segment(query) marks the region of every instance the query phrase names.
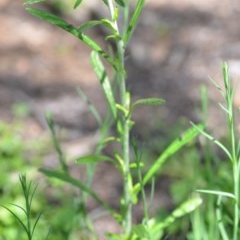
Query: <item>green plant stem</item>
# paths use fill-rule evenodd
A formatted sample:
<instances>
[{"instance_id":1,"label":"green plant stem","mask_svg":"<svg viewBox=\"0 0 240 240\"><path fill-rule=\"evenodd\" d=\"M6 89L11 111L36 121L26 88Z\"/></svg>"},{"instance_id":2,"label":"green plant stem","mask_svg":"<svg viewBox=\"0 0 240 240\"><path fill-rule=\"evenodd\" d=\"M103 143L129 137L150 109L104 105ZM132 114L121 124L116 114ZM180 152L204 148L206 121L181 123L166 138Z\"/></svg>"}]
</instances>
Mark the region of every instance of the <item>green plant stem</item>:
<instances>
[{"instance_id":1,"label":"green plant stem","mask_svg":"<svg viewBox=\"0 0 240 240\"><path fill-rule=\"evenodd\" d=\"M130 164L129 150L130 140L129 136L130 130L129 126L130 124L130 120L127 115L123 115L122 120L123 131L122 134L121 138L122 150L122 155L124 162L123 175L124 195L125 213L124 217L123 226L124 234L128 235L131 231L132 213L132 205L130 193L130 168L129 166ZM126 88L125 77L125 73L122 72L121 69L124 69L124 44L122 40L120 40L117 44L118 58L121 63L121 68L119 71L119 78L118 76L120 90L121 104L128 112L129 110L129 105Z\"/></svg>"},{"instance_id":2,"label":"green plant stem","mask_svg":"<svg viewBox=\"0 0 240 240\"><path fill-rule=\"evenodd\" d=\"M131 211L132 206L130 192L130 185L129 181L130 175L130 169L129 164L130 166L129 148L130 142L129 135L130 129L129 127L130 123L130 119L125 115L123 115L122 119L122 123L123 129L121 138L122 152L122 157L124 161L123 176L124 194L125 214L124 218L123 225L124 234L129 234L131 230L132 214L132 209ZM125 74L120 70L125 68L124 67L124 44L122 40L120 40L117 44L118 58L121 64L121 68L119 71L119 75L118 77L120 92L121 104L128 112L129 110L129 102L126 100L128 99L127 95L125 79Z\"/></svg>"},{"instance_id":3,"label":"green plant stem","mask_svg":"<svg viewBox=\"0 0 240 240\"><path fill-rule=\"evenodd\" d=\"M233 233L233 240L237 240L238 238L239 216L239 162L237 159L236 148L235 131L234 110L233 102L234 92L233 88L230 81L228 71L228 67L226 63L224 63L223 68L225 91L226 93L225 98L227 105L228 126L230 139L231 149L231 158L233 169L233 178L235 202L234 205L234 212Z\"/></svg>"},{"instance_id":4,"label":"green plant stem","mask_svg":"<svg viewBox=\"0 0 240 240\"><path fill-rule=\"evenodd\" d=\"M19 178L21 182L24 196L25 200L25 205L26 209L25 213L27 218L27 224L26 228L28 231L27 230L28 239L30 240L32 239L31 228L31 218L30 214L31 208L31 199L29 199L31 186L31 181L27 187L26 176L20 176L20 178Z\"/></svg>"},{"instance_id":5,"label":"green plant stem","mask_svg":"<svg viewBox=\"0 0 240 240\"><path fill-rule=\"evenodd\" d=\"M130 137L129 139L130 131L130 120L127 115L123 114L121 119L122 131L120 138L121 138L121 146L122 156L124 164L123 169L124 202L124 213L122 225L123 227L123 231L124 235L129 235L131 231L132 223L132 206L131 195L130 190L131 192L130 177L131 179L130 172L130 158L129 153ZM129 98L127 97L126 84L126 75L124 71L125 67L124 65L125 45L122 39L116 41L117 47L117 57L119 62L119 66L117 76L119 87L120 99L122 107L128 111L129 111ZM124 13L123 28L126 32L129 12L129 0L128 0L124 9ZM112 1L108 0L108 4L111 17L113 20L114 12L114 6ZM116 32L120 35L118 24L116 20L113 22Z\"/></svg>"}]
</instances>

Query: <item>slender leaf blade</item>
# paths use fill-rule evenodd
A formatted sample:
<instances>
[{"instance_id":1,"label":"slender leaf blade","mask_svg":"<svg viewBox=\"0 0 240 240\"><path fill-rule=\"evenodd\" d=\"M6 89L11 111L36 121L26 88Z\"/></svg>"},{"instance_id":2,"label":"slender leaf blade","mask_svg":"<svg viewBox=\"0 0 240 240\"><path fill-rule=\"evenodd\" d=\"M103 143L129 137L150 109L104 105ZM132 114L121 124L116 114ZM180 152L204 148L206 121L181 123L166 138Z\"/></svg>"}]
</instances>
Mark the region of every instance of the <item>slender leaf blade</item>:
<instances>
[{"instance_id":1,"label":"slender leaf blade","mask_svg":"<svg viewBox=\"0 0 240 240\"><path fill-rule=\"evenodd\" d=\"M102 126L102 120L100 115L97 109L96 108L84 92L79 86L77 89L77 91L79 94L81 98L88 106L88 108L92 114L95 118L97 123L98 123L99 126Z\"/></svg>"},{"instance_id":2,"label":"slender leaf blade","mask_svg":"<svg viewBox=\"0 0 240 240\"><path fill-rule=\"evenodd\" d=\"M104 155L96 155L92 154L94 155L88 155L77 158L76 162L82 164L98 163L100 162L107 161L111 161L113 160L109 157Z\"/></svg>"},{"instance_id":3,"label":"slender leaf blade","mask_svg":"<svg viewBox=\"0 0 240 240\"><path fill-rule=\"evenodd\" d=\"M185 131L181 137L179 137L172 142L165 150L156 160L147 172L143 179L143 186L147 184L155 174L159 171L163 164L168 158L174 154L179 150L185 145L191 141L197 136L200 134L199 130L194 127L192 127ZM133 191L134 193L138 193L141 187L141 185L139 183L135 185ZM197 125L199 129L203 129L204 128L204 124L199 124Z\"/></svg>"},{"instance_id":4,"label":"slender leaf blade","mask_svg":"<svg viewBox=\"0 0 240 240\"><path fill-rule=\"evenodd\" d=\"M40 214L38 214L33 226L31 234L33 235L37 225L42 215L42 211Z\"/></svg>"},{"instance_id":5,"label":"slender leaf blade","mask_svg":"<svg viewBox=\"0 0 240 240\"><path fill-rule=\"evenodd\" d=\"M26 8L26 11L33 15L34 16L39 18L56 26L57 26L70 33L76 37L102 56L103 57L116 69L117 69L117 65L115 61L96 43L93 39L86 35L77 28L60 18L55 15L54 15L42 10L31 8Z\"/></svg>"},{"instance_id":6,"label":"slender leaf blade","mask_svg":"<svg viewBox=\"0 0 240 240\"><path fill-rule=\"evenodd\" d=\"M130 113L132 113L136 107L143 106L159 106L165 104L165 100L160 98L148 98L144 99L140 99L133 103L130 108Z\"/></svg>"},{"instance_id":7,"label":"slender leaf blade","mask_svg":"<svg viewBox=\"0 0 240 240\"><path fill-rule=\"evenodd\" d=\"M52 170L48 170L43 168L40 168L39 171L46 175L46 176L58 179L79 188L81 190L85 192L90 196L97 202L103 206L106 209L112 212L113 211L110 206L100 199L94 191L90 188L80 181L68 175L67 174Z\"/></svg>"},{"instance_id":8,"label":"slender leaf blade","mask_svg":"<svg viewBox=\"0 0 240 240\"><path fill-rule=\"evenodd\" d=\"M132 234L133 234L137 237L143 239L148 239L148 230L145 225L141 224L139 224L134 226L133 226L132 230Z\"/></svg>"},{"instance_id":9,"label":"slender leaf blade","mask_svg":"<svg viewBox=\"0 0 240 240\"><path fill-rule=\"evenodd\" d=\"M115 120L117 116L117 110L115 101L111 86L110 82L105 69L101 61L97 52L95 51L94 50L91 54L91 60L93 68L97 76L100 81L102 87L106 98L110 109Z\"/></svg>"},{"instance_id":10,"label":"slender leaf blade","mask_svg":"<svg viewBox=\"0 0 240 240\"><path fill-rule=\"evenodd\" d=\"M27 0L29 1L25 1L24 4L24 5L28 5L37 3L41 2L45 2L47 0Z\"/></svg>"},{"instance_id":11,"label":"slender leaf blade","mask_svg":"<svg viewBox=\"0 0 240 240\"><path fill-rule=\"evenodd\" d=\"M125 4L123 0L115 0L116 3L120 6L124 8L125 6Z\"/></svg>"},{"instance_id":12,"label":"slender leaf blade","mask_svg":"<svg viewBox=\"0 0 240 240\"><path fill-rule=\"evenodd\" d=\"M199 128L199 126L191 122L191 123L199 132L200 133L203 135L218 146L222 149L232 162L232 157L229 151L220 141L216 139L212 136L206 132L205 133L204 129Z\"/></svg>"},{"instance_id":13,"label":"slender leaf blade","mask_svg":"<svg viewBox=\"0 0 240 240\"><path fill-rule=\"evenodd\" d=\"M235 198L234 194L227 192L215 190L199 189L200 190L195 190L200 193L211 194L219 196L231 198L235 200L236 202L236 196Z\"/></svg>"},{"instance_id":14,"label":"slender leaf blade","mask_svg":"<svg viewBox=\"0 0 240 240\"><path fill-rule=\"evenodd\" d=\"M27 234L29 234L28 228L27 228L23 222L17 215L18 214L13 213L15 212L13 211L9 208L2 205L3 209L4 208L12 214L22 227Z\"/></svg>"},{"instance_id":15,"label":"slender leaf blade","mask_svg":"<svg viewBox=\"0 0 240 240\"><path fill-rule=\"evenodd\" d=\"M75 9L81 4L83 0L77 0L74 5L74 9Z\"/></svg>"},{"instance_id":16,"label":"slender leaf blade","mask_svg":"<svg viewBox=\"0 0 240 240\"><path fill-rule=\"evenodd\" d=\"M168 227L177 219L186 215L190 213L200 206L202 204L202 200L199 196L195 196L187 200L173 211L170 216L169 216L163 221L159 223L160 222L156 219L153 219L152 230L149 231L157 232L164 229Z\"/></svg>"},{"instance_id":17,"label":"slender leaf blade","mask_svg":"<svg viewBox=\"0 0 240 240\"><path fill-rule=\"evenodd\" d=\"M78 30L82 32L88 29L96 26L102 24L102 22L97 20L92 20L94 21L89 21L83 24L79 27L78 26Z\"/></svg>"},{"instance_id":18,"label":"slender leaf blade","mask_svg":"<svg viewBox=\"0 0 240 240\"><path fill-rule=\"evenodd\" d=\"M141 13L145 2L145 0L138 0L138 1L133 14L131 20L130 18L130 22L125 36L124 39L125 44L127 44L127 43L131 37L134 31L136 26Z\"/></svg>"}]
</instances>

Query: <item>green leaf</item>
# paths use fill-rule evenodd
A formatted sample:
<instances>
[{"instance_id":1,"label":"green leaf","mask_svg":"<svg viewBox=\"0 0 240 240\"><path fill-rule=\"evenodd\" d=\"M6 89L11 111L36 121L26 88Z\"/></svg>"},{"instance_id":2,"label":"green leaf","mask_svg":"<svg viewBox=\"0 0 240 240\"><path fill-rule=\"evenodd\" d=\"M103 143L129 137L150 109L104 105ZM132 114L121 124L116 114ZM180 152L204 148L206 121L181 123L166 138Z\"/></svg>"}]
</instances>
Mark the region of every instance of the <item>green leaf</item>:
<instances>
[{"instance_id":1,"label":"green leaf","mask_svg":"<svg viewBox=\"0 0 240 240\"><path fill-rule=\"evenodd\" d=\"M77 0L74 5L74 9L76 9L82 2L82 0Z\"/></svg>"},{"instance_id":2,"label":"green leaf","mask_svg":"<svg viewBox=\"0 0 240 240\"><path fill-rule=\"evenodd\" d=\"M55 15L49 13L45 11L40 10L31 8L26 8L26 11L35 16L60 28L70 33L76 37L95 51L97 52L104 58L116 69L118 68L117 65L116 61L111 58L95 41L88 36L86 35L77 28L60 18Z\"/></svg>"},{"instance_id":3,"label":"green leaf","mask_svg":"<svg viewBox=\"0 0 240 240\"><path fill-rule=\"evenodd\" d=\"M232 162L232 157L229 151L220 141L216 139L212 136L206 132L203 130L205 129L199 128L199 126L191 122L191 123L199 132L200 133L203 135L218 146L222 149Z\"/></svg>"},{"instance_id":4,"label":"green leaf","mask_svg":"<svg viewBox=\"0 0 240 240\"><path fill-rule=\"evenodd\" d=\"M103 3L107 6L108 6L108 1L106 0L102 0Z\"/></svg>"},{"instance_id":5,"label":"green leaf","mask_svg":"<svg viewBox=\"0 0 240 240\"><path fill-rule=\"evenodd\" d=\"M114 39L118 41L121 40L121 36L118 34L111 34L113 35L108 35L105 39L105 40Z\"/></svg>"},{"instance_id":6,"label":"green leaf","mask_svg":"<svg viewBox=\"0 0 240 240\"><path fill-rule=\"evenodd\" d=\"M85 164L96 163L104 161L113 161L113 159L107 156L101 155L89 155L85 156L77 158L76 162L81 164Z\"/></svg>"},{"instance_id":7,"label":"green leaf","mask_svg":"<svg viewBox=\"0 0 240 240\"><path fill-rule=\"evenodd\" d=\"M28 5L37 3L47 1L45 0L29 0L27 1L26 2L25 0L24 5Z\"/></svg>"},{"instance_id":8,"label":"green leaf","mask_svg":"<svg viewBox=\"0 0 240 240\"><path fill-rule=\"evenodd\" d=\"M148 98L146 99L142 99L138 100L131 105L130 110L130 115L133 112L136 107L141 106L159 106L165 104L165 100L158 98Z\"/></svg>"},{"instance_id":9,"label":"green leaf","mask_svg":"<svg viewBox=\"0 0 240 240\"><path fill-rule=\"evenodd\" d=\"M132 227L132 234L136 235L139 239L139 236L142 240L147 239L148 239L149 236L148 231L145 225L141 224L139 224Z\"/></svg>"},{"instance_id":10,"label":"green leaf","mask_svg":"<svg viewBox=\"0 0 240 240\"><path fill-rule=\"evenodd\" d=\"M46 175L46 176L58 179L79 188L79 189L83 191L93 198L95 201L101 205L106 209L111 212L114 212L110 206L99 198L95 192L90 188L86 185L80 181L68 175L67 174L52 170L48 170L43 168L40 168L39 171Z\"/></svg>"},{"instance_id":11,"label":"green leaf","mask_svg":"<svg viewBox=\"0 0 240 240\"><path fill-rule=\"evenodd\" d=\"M155 232L157 232L172 225L175 220L186 215L190 213L200 206L202 204L202 200L199 196L195 196L190 199L186 201L177 208L163 221L159 223L159 220L157 219L150 219L150 231L154 233Z\"/></svg>"},{"instance_id":12,"label":"green leaf","mask_svg":"<svg viewBox=\"0 0 240 240\"><path fill-rule=\"evenodd\" d=\"M102 120L100 115L97 109L96 108L84 92L80 87L77 87L77 91L79 94L81 98L88 106L89 111L90 111L95 118L97 123L98 123L99 127L103 126L102 125Z\"/></svg>"},{"instance_id":13,"label":"green leaf","mask_svg":"<svg viewBox=\"0 0 240 240\"><path fill-rule=\"evenodd\" d=\"M114 11L114 15L112 20L113 22L117 21L118 15L119 15L119 11L118 7L115 7Z\"/></svg>"},{"instance_id":14,"label":"green leaf","mask_svg":"<svg viewBox=\"0 0 240 240\"><path fill-rule=\"evenodd\" d=\"M121 36L118 33L113 25L113 22L108 19L102 19L100 20L96 20L90 21L81 25L82 26L78 27L78 30L83 32L84 31L90 28L94 27L98 25L101 25L105 27L111 31L112 33L105 38L106 40L111 39L121 40Z\"/></svg>"},{"instance_id":15,"label":"green leaf","mask_svg":"<svg viewBox=\"0 0 240 240\"><path fill-rule=\"evenodd\" d=\"M158 98L148 98L146 99L142 99L138 100L134 103L133 104L131 107L134 108L138 106L145 105L149 105L156 106L163 105L165 102L165 100Z\"/></svg>"},{"instance_id":16,"label":"green leaf","mask_svg":"<svg viewBox=\"0 0 240 240\"><path fill-rule=\"evenodd\" d=\"M186 201L182 204L176 209L173 211L171 215L176 219L177 218L179 218L193 211L203 203L201 202L203 202L201 197L197 196L196 196Z\"/></svg>"},{"instance_id":17,"label":"green leaf","mask_svg":"<svg viewBox=\"0 0 240 240\"><path fill-rule=\"evenodd\" d=\"M15 212L10 209L10 208L3 206L1 206L11 213L14 217L19 223L22 227L26 233L29 233L29 229L25 226L24 222L17 216L17 214L13 213ZM20 207L18 205L15 206Z\"/></svg>"},{"instance_id":18,"label":"green leaf","mask_svg":"<svg viewBox=\"0 0 240 240\"><path fill-rule=\"evenodd\" d=\"M102 87L106 98L110 109L114 119L116 119L117 115L117 110L115 101L111 86L110 82L104 67L101 60L100 59L98 53L95 51L94 50L91 54L91 60L93 67L94 70L97 76L100 81Z\"/></svg>"},{"instance_id":19,"label":"green leaf","mask_svg":"<svg viewBox=\"0 0 240 240\"><path fill-rule=\"evenodd\" d=\"M125 46L131 37L134 31L137 24L138 20L143 8L145 1L146 0L138 0L138 1L133 14L131 19L130 20L128 28L126 33L124 37L124 40Z\"/></svg>"},{"instance_id":20,"label":"green leaf","mask_svg":"<svg viewBox=\"0 0 240 240\"><path fill-rule=\"evenodd\" d=\"M113 22L108 19L104 19L106 18L102 19L101 18L101 23L107 28L110 30L115 34L117 34L117 32L114 26L113 27Z\"/></svg>"},{"instance_id":21,"label":"green leaf","mask_svg":"<svg viewBox=\"0 0 240 240\"><path fill-rule=\"evenodd\" d=\"M200 190L196 190L197 192L202 193L211 194L219 196L231 198L235 200L236 202L236 196L235 198L234 194L227 192L222 191L212 190L198 189Z\"/></svg>"},{"instance_id":22,"label":"green leaf","mask_svg":"<svg viewBox=\"0 0 240 240\"><path fill-rule=\"evenodd\" d=\"M83 24L79 27L77 29L82 32L88 29L96 26L101 24L101 21L95 20L91 21L89 21Z\"/></svg>"},{"instance_id":23,"label":"green leaf","mask_svg":"<svg viewBox=\"0 0 240 240\"><path fill-rule=\"evenodd\" d=\"M120 6L124 8L125 6L125 4L123 0L115 0L116 3Z\"/></svg>"},{"instance_id":24,"label":"green leaf","mask_svg":"<svg viewBox=\"0 0 240 240\"><path fill-rule=\"evenodd\" d=\"M148 183L151 179L161 168L163 164L168 158L174 154L179 150L185 145L191 141L197 136L200 134L198 129L194 128L196 127L190 127L186 132L185 131L181 137L179 137L170 144L165 150L156 160L147 172L143 179L143 186ZM134 192L132 193L138 193L141 187L140 183L137 183L134 187ZM199 129L203 129L204 127L204 125L202 124L198 124L200 125L197 125Z\"/></svg>"}]
</instances>

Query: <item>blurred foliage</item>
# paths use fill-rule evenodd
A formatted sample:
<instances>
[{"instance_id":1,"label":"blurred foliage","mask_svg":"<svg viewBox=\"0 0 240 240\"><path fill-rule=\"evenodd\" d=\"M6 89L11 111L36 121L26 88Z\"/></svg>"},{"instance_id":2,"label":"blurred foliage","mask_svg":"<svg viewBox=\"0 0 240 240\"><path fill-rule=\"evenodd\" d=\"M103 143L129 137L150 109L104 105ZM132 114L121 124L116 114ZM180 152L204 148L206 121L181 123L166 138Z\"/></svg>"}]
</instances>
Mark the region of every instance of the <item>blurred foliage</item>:
<instances>
[{"instance_id":1,"label":"blurred foliage","mask_svg":"<svg viewBox=\"0 0 240 240\"><path fill-rule=\"evenodd\" d=\"M12 106L13 118L14 120L10 123L0 121L0 167L1 171L0 184L0 240L7 240L26 239L25 233L19 223L10 212L1 206L9 208L15 213L24 221L26 221L26 217L21 209L15 206L20 206L25 208L25 202L19 178L19 174L26 174L29 179L38 184L36 195L33 200L32 209L33 217L43 212L34 235L35 240L45 239L49 231L49 239L54 240L75 240L77 235L81 239L89 239L89 233L79 229L79 217L81 213L77 213L76 206L73 199L73 191L68 189L67 193L70 197L66 198L66 186L60 182L55 180L44 179L36 169L41 166L45 156L49 151L51 144L49 144L50 139L44 137L40 137L34 140L27 137L25 131L27 127L26 120L30 112L27 105L23 103L18 103Z\"/></svg>"}]
</instances>

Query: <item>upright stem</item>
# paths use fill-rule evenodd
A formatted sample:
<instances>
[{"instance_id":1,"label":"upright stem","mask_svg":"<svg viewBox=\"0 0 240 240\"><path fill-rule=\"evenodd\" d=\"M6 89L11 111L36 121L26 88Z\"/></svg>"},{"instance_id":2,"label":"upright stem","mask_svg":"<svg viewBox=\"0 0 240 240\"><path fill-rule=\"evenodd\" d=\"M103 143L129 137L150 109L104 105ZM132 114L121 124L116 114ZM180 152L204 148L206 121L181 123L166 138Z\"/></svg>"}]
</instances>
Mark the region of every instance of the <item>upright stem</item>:
<instances>
[{"instance_id":1,"label":"upright stem","mask_svg":"<svg viewBox=\"0 0 240 240\"><path fill-rule=\"evenodd\" d=\"M127 115L123 115L121 120L123 128L121 138L122 156L124 163L123 169L123 173L124 199L124 215L123 226L124 234L128 235L129 234L131 230L132 220L132 206L130 190L131 185L130 184L130 169L129 164L130 166L129 147L130 143L129 136L130 130L129 126L130 124L130 120ZM118 77L120 92L120 96L121 104L127 111L128 113L129 107L129 102L130 100L128 95L127 97L126 84L125 73L121 71L125 70L124 59L125 47L122 40L120 40L117 44L117 49L118 59L120 63L121 68L119 70Z\"/></svg>"},{"instance_id":2,"label":"upright stem","mask_svg":"<svg viewBox=\"0 0 240 240\"><path fill-rule=\"evenodd\" d=\"M130 171L130 165L129 148L130 142L129 137L130 127L130 119L128 118L128 114L123 114L121 119L122 131L120 135L121 143L122 158L124 163L122 171L123 171L124 203L124 213L122 225L123 227L123 231L124 235L129 235L131 231L132 221L132 209L131 192L130 194L131 189L130 178L131 180ZM121 105L128 113L130 101L129 96L127 96L126 85L126 80L124 59L125 53L125 45L122 39L116 41L117 47L117 57L119 62L119 66L117 74L119 87L120 99ZM123 11L124 16L123 23L123 35L127 28L129 11L129 0L125 2L126 5ZM112 0L108 0L109 11L112 19L114 15L114 5ZM113 24L117 33L121 36L121 35L117 21L115 20Z\"/></svg>"},{"instance_id":3,"label":"upright stem","mask_svg":"<svg viewBox=\"0 0 240 240\"><path fill-rule=\"evenodd\" d=\"M233 102L234 92L230 82L228 71L228 66L227 68L226 62L223 67L224 75L224 80L226 96L226 99L228 111L228 118L229 134L230 138L232 162L233 169L233 178L234 190L233 188L235 198L234 211L233 234L233 240L237 240L238 238L239 217L239 166L239 160L237 159L236 146L235 134L234 109Z\"/></svg>"}]
</instances>

